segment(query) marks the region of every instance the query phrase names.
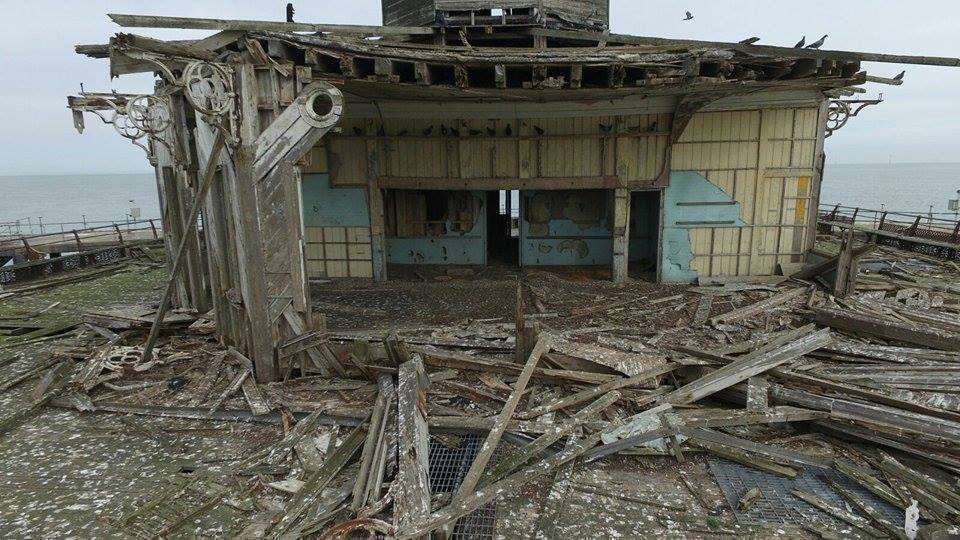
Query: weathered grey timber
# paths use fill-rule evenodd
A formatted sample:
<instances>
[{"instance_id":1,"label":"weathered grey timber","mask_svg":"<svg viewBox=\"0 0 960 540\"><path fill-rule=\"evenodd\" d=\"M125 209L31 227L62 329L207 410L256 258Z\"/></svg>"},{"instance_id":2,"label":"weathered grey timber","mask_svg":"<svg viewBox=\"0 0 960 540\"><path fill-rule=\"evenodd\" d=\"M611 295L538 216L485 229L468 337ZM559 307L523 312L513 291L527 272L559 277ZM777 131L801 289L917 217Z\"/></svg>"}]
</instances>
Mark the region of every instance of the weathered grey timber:
<instances>
[{"instance_id":1,"label":"weathered grey timber","mask_svg":"<svg viewBox=\"0 0 960 540\"><path fill-rule=\"evenodd\" d=\"M431 489L428 474L428 431L425 406L426 390L429 385L420 356L415 353L410 360L402 364L398 374L397 397L398 453L399 454L397 488L394 509L394 523L399 528L411 527L425 519L430 513Z\"/></svg>"},{"instance_id":2,"label":"weathered grey timber","mask_svg":"<svg viewBox=\"0 0 960 540\"><path fill-rule=\"evenodd\" d=\"M691 403L797 358L824 346L833 340L829 329L823 329L768 352L764 351L759 354L753 353L708 374L682 387L660 399L660 403L681 404Z\"/></svg>"}]
</instances>

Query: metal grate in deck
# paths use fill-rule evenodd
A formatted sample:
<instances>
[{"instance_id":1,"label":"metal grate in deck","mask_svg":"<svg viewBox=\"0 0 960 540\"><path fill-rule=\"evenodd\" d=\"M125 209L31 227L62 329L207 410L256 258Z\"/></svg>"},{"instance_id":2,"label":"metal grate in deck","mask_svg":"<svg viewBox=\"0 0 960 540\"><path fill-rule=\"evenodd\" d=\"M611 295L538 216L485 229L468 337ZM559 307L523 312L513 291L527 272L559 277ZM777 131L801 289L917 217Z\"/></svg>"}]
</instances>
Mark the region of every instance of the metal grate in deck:
<instances>
[{"instance_id":1,"label":"metal grate in deck","mask_svg":"<svg viewBox=\"0 0 960 540\"><path fill-rule=\"evenodd\" d=\"M431 437L429 445L429 473L432 493L453 493L462 482L484 440L476 435L463 435L454 440L449 438L445 439L446 444L436 437ZM496 503L490 503L463 517L456 526L453 532L453 538L464 540L477 540L493 538L496 520ZM496 452L492 461L496 462L497 456Z\"/></svg>"},{"instance_id":2,"label":"metal grate in deck","mask_svg":"<svg viewBox=\"0 0 960 540\"><path fill-rule=\"evenodd\" d=\"M811 493L837 507L846 508L846 502L828 486L827 479L832 480L854 494L862 501L877 509L893 523L903 523L904 511L879 499L847 477L833 470L807 466L802 474L793 480L749 468L733 462L717 458L709 458L709 466L738 522L744 525L770 524L774 523L800 525L809 520L841 525L839 521L793 496L790 492L795 489ZM762 496L747 512L742 513L737 509L739 500L745 493L754 488L760 488Z\"/></svg>"}]
</instances>

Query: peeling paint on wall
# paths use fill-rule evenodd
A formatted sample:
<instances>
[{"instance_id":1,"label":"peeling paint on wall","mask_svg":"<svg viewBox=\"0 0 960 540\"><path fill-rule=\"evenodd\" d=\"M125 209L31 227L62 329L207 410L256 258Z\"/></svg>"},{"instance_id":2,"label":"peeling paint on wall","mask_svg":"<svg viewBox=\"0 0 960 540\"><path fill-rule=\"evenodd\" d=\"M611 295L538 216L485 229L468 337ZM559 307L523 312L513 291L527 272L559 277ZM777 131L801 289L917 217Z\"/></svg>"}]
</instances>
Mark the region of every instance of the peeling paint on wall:
<instances>
[{"instance_id":1,"label":"peeling paint on wall","mask_svg":"<svg viewBox=\"0 0 960 540\"><path fill-rule=\"evenodd\" d=\"M612 253L611 195L609 191L591 190L572 191L535 191L523 192L524 202L521 223L521 258L523 266L607 265L611 263Z\"/></svg>"},{"instance_id":2,"label":"peeling paint on wall","mask_svg":"<svg viewBox=\"0 0 960 540\"><path fill-rule=\"evenodd\" d=\"M486 230L485 193L481 191L474 191L470 193L478 199L478 211L474 212L472 227L448 219L444 226L432 231L430 236L415 236L389 237L385 238L387 262L395 264L458 265L486 265Z\"/></svg>"},{"instance_id":3,"label":"peeling paint on wall","mask_svg":"<svg viewBox=\"0 0 960 540\"><path fill-rule=\"evenodd\" d=\"M663 282L688 283L696 281L698 273L690 268L694 256L691 249L690 229L709 227L741 227L746 224L740 219L740 204L724 191L697 172L687 171L671 172L669 185L664 191L664 224L661 259L661 278Z\"/></svg>"}]
</instances>

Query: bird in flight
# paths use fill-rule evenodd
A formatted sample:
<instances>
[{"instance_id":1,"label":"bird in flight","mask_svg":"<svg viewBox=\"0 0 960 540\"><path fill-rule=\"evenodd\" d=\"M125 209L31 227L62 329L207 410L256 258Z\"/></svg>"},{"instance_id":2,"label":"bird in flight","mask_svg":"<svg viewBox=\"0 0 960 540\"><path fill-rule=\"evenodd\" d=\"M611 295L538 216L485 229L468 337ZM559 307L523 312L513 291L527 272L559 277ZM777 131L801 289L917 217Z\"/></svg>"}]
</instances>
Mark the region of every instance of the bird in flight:
<instances>
[{"instance_id":1,"label":"bird in flight","mask_svg":"<svg viewBox=\"0 0 960 540\"><path fill-rule=\"evenodd\" d=\"M692 20L694 17L690 11L686 11L684 21Z\"/></svg>"},{"instance_id":2,"label":"bird in flight","mask_svg":"<svg viewBox=\"0 0 960 540\"><path fill-rule=\"evenodd\" d=\"M803 48L806 43L806 36L802 36L804 37L793 47L796 48Z\"/></svg>"},{"instance_id":3,"label":"bird in flight","mask_svg":"<svg viewBox=\"0 0 960 540\"><path fill-rule=\"evenodd\" d=\"M747 45L751 45L760 41L760 37L751 37L746 39L739 42L741 44Z\"/></svg>"},{"instance_id":4,"label":"bird in flight","mask_svg":"<svg viewBox=\"0 0 960 540\"><path fill-rule=\"evenodd\" d=\"M829 35L825 35L817 41L813 43L812 43L805 48L809 49L818 49L823 46L828 36Z\"/></svg>"}]
</instances>

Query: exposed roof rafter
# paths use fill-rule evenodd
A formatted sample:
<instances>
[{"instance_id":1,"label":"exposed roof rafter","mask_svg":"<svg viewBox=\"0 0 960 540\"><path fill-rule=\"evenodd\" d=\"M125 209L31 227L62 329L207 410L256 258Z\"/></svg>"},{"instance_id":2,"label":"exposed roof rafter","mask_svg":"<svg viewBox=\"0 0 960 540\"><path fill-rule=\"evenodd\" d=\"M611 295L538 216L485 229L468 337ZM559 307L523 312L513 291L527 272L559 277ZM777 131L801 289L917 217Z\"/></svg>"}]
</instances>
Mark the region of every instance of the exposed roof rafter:
<instances>
[{"instance_id":1,"label":"exposed roof rafter","mask_svg":"<svg viewBox=\"0 0 960 540\"><path fill-rule=\"evenodd\" d=\"M293 22L217 19L124 14L107 14L112 21L123 27L193 29L212 30L270 31L283 32L312 32L362 34L378 36L395 35L429 35L434 33L434 29L427 27L394 27L358 25L320 24Z\"/></svg>"}]
</instances>

